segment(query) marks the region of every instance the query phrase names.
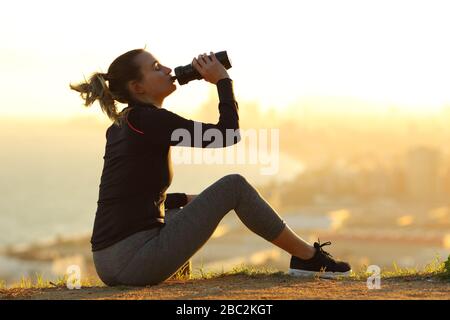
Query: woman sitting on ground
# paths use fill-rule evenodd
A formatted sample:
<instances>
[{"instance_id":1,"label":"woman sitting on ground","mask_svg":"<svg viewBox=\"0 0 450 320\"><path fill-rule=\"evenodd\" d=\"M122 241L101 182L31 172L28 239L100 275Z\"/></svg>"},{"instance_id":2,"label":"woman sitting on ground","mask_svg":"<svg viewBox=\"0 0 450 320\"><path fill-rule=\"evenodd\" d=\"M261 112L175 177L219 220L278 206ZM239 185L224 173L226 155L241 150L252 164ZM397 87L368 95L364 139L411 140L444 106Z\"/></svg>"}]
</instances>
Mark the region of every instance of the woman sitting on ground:
<instances>
[{"instance_id":1,"label":"woman sitting on ground","mask_svg":"<svg viewBox=\"0 0 450 320\"><path fill-rule=\"evenodd\" d=\"M106 73L94 73L87 82L69 86L80 93L87 107L97 100L103 111L114 123L106 130L106 145L94 226L91 242L95 267L100 278L106 285L149 285L159 283L167 279L183 266L209 239L224 216L233 209L241 221L253 232L291 254L289 273L293 275L312 275L318 272L323 276L348 275L351 267L346 263L334 260L322 247L329 243L311 245L294 233L277 213L241 174L225 175L196 196L183 193L165 193L171 183L173 175L170 153L172 146L187 146L171 137L175 129L184 129L194 138L194 127L201 127L200 138L207 129L218 129L225 138L227 129L236 131L233 139L223 139L223 144L215 147L225 147L240 142L238 108L233 89L233 83L224 67L212 53L200 55L191 62L205 80L217 87L219 102L219 120L217 124L202 123L184 118L162 107L164 99L177 89L171 77L172 70L162 64L147 50L137 49L125 53L114 60ZM211 142L191 138L189 143L190 147L206 148ZM117 111L115 101L129 105L120 112Z\"/></svg>"}]
</instances>

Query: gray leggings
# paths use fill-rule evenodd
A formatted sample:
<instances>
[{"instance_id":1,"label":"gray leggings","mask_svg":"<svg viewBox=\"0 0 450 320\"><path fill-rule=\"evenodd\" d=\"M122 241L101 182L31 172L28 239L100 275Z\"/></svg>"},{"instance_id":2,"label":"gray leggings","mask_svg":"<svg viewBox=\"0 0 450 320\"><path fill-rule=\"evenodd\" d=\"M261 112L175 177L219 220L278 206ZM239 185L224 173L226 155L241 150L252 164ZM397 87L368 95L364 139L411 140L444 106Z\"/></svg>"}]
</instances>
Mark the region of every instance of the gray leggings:
<instances>
[{"instance_id":1,"label":"gray leggings","mask_svg":"<svg viewBox=\"0 0 450 320\"><path fill-rule=\"evenodd\" d=\"M166 224L162 227L158 227L136 233L104 249L93 252L94 263L100 279L109 286L120 285L140 286L156 284L162 282L171 276L203 246L212 235L219 223L228 212L234 209L241 221L252 231L268 241L274 240L283 230L286 223L262 197L256 189L242 176L238 174L231 174L221 178L203 191L196 198L181 209L166 210Z\"/></svg>"}]
</instances>

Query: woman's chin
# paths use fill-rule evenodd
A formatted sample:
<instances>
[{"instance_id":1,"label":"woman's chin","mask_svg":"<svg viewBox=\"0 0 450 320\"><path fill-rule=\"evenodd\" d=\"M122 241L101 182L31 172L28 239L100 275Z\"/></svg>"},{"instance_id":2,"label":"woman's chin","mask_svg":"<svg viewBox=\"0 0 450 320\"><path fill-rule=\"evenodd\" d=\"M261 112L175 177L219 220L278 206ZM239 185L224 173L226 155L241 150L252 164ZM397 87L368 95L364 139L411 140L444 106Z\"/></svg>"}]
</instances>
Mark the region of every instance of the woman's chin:
<instances>
[{"instance_id":1,"label":"woman's chin","mask_svg":"<svg viewBox=\"0 0 450 320\"><path fill-rule=\"evenodd\" d=\"M173 92L177 90L177 88L174 84L173 87L172 85L169 91L168 90L166 97L171 95Z\"/></svg>"}]
</instances>

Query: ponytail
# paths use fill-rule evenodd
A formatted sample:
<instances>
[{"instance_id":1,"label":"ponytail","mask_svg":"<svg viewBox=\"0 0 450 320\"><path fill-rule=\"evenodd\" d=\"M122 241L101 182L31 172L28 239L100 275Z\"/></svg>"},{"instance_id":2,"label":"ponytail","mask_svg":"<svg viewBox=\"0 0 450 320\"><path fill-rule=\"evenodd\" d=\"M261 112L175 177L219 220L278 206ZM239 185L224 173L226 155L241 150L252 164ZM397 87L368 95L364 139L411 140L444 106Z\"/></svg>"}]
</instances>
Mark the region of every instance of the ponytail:
<instances>
[{"instance_id":1,"label":"ponytail","mask_svg":"<svg viewBox=\"0 0 450 320\"><path fill-rule=\"evenodd\" d=\"M70 84L70 88L80 93L81 98L84 100L84 105L88 107L98 100L102 110L116 125L120 126L122 121L122 114L117 112L117 109L114 97L108 87L106 83L108 80L108 75L104 73L96 72L89 79L89 80L75 85Z\"/></svg>"},{"instance_id":2,"label":"ponytail","mask_svg":"<svg viewBox=\"0 0 450 320\"><path fill-rule=\"evenodd\" d=\"M88 107L98 100L102 110L116 125L121 126L131 108L126 108L120 112L117 111L116 101L123 103L129 103L132 99L127 87L127 83L132 80L142 80L142 74L140 70L140 66L136 63L135 58L145 50L143 49L134 49L123 54L115 59L110 66L107 73L95 72L87 81L85 77L85 82L74 85L70 84L70 88L80 93L81 98L84 100L84 105ZM105 82L108 81L109 85Z\"/></svg>"}]
</instances>

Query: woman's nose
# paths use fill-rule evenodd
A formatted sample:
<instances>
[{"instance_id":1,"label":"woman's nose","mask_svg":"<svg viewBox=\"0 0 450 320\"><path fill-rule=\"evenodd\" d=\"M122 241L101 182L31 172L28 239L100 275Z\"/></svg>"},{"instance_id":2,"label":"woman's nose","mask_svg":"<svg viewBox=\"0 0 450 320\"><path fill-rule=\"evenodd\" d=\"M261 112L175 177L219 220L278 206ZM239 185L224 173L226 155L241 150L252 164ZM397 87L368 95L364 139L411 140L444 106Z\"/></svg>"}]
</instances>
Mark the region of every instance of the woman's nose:
<instances>
[{"instance_id":1,"label":"woman's nose","mask_svg":"<svg viewBox=\"0 0 450 320\"><path fill-rule=\"evenodd\" d=\"M166 70L167 74L170 74L172 71L172 69L168 67L164 66L164 67Z\"/></svg>"}]
</instances>

